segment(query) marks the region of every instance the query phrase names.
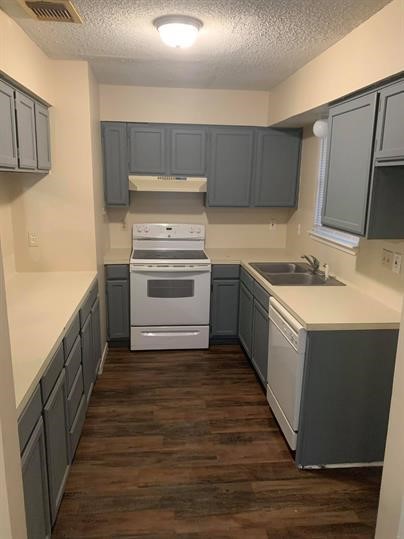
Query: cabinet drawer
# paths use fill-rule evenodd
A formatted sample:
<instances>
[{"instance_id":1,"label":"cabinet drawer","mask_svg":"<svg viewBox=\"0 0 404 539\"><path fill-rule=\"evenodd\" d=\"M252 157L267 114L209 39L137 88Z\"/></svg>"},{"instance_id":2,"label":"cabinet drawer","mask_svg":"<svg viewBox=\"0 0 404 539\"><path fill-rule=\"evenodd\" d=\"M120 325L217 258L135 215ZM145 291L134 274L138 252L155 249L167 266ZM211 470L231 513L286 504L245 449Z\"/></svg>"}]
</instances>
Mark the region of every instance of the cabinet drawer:
<instances>
[{"instance_id":1,"label":"cabinet drawer","mask_svg":"<svg viewBox=\"0 0 404 539\"><path fill-rule=\"evenodd\" d=\"M64 364L64 353L62 343L58 349L51 361L40 382L42 394L42 400L45 404L63 368Z\"/></svg>"},{"instance_id":2,"label":"cabinet drawer","mask_svg":"<svg viewBox=\"0 0 404 539\"><path fill-rule=\"evenodd\" d=\"M18 420L18 429L20 445L20 451L23 451L35 426L40 418L42 411L42 403L40 387L38 385Z\"/></svg>"},{"instance_id":3,"label":"cabinet drawer","mask_svg":"<svg viewBox=\"0 0 404 539\"><path fill-rule=\"evenodd\" d=\"M82 396L84 391L82 368L81 365L74 381L70 392L67 399L68 410L69 424L69 428L71 427L74 421L80 402Z\"/></svg>"},{"instance_id":4,"label":"cabinet drawer","mask_svg":"<svg viewBox=\"0 0 404 539\"><path fill-rule=\"evenodd\" d=\"M129 277L129 265L124 264L120 264L118 265L106 265L105 268L105 273L106 279L128 279Z\"/></svg>"},{"instance_id":5,"label":"cabinet drawer","mask_svg":"<svg viewBox=\"0 0 404 539\"><path fill-rule=\"evenodd\" d=\"M82 328L89 315L91 311L91 309L97 297L98 291L98 282L94 284L94 285L91 289L83 305L80 310L80 324L81 328Z\"/></svg>"},{"instance_id":6,"label":"cabinet drawer","mask_svg":"<svg viewBox=\"0 0 404 539\"><path fill-rule=\"evenodd\" d=\"M69 432L70 444L70 457L71 461L72 461L78 445L82 430L85 418L86 408L86 398L84 394L80 401L79 407L75 418L71 428Z\"/></svg>"},{"instance_id":7,"label":"cabinet drawer","mask_svg":"<svg viewBox=\"0 0 404 539\"><path fill-rule=\"evenodd\" d=\"M251 293L254 293L254 280L252 276L243 268L241 266L240 271L240 279L241 281Z\"/></svg>"},{"instance_id":8,"label":"cabinet drawer","mask_svg":"<svg viewBox=\"0 0 404 539\"><path fill-rule=\"evenodd\" d=\"M258 283L254 280L254 296L257 301L262 305L267 312L269 311L269 300L270 296L268 292Z\"/></svg>"},{"instance_id":9,"label":"cabinet drawer","mask_svg":"<svg viewBox=\"0 0 404 539\"><path fill-rule=\"evenodd\" d=\"M81 340L80 336L78 336L70 353L67 359L65 366L66 376L67 392L69 393L73 384L75 378L80 367L81 361Z\"/></svg>"},{"instance_id":10,"label":"cabinet drawer","mask_svg":"<svg viewBox=\"0 0 404 539\"><path fill-rule=\"evenodd\" d=\"M212 267L212 279L239 279L240 268L239 264L214 264Z\"/></svg>"},{"instance_id":11,"label":"cabinet drawer","mask_svg":"<svg viewBox=\"0 0 404 539\"><path fill-rule=\"evenodd\" d=\"M63 342L64 352L65 358L67 358L75 342L80 330L80 323L79 314L77 314L66 333Z\"/></svg>"}]
</instances>

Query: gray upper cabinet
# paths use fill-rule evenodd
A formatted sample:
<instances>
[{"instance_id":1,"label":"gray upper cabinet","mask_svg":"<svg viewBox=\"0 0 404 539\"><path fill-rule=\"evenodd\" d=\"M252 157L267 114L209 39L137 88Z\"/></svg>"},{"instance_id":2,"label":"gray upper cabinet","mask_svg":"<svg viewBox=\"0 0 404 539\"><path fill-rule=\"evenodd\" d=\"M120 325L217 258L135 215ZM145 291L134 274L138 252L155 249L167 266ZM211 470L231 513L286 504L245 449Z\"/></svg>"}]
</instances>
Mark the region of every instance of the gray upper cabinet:
<instances>
[{"instance_id":1,"label":"gray upper cabinet","mask_svg":"<svg viewBox=\"0 0 404 539\"><path fill-rule=\"evenodd\" d=\"M381 90L380 93L379 111L377 123L377 127L375 151L375 157L377 161L404 160L404 81L400 81Z\"/></svg>"},{"instance_id":2,"label":"gray upper cabinet","mask_svg":"<svg viewBox=\"0 0 404 539\"><path fill-rule=\"evenodd\" d=\"M214 279L212 283L211 308L211 338L233 338L237 337L238 319L239 289L239 279Z\"/></svg>"},{"instance_id":3,"label":"gray upper cabinet","mask_svg":"<svg viewBox=\"0 0 404 539\"><path fill-rule=\"evenodd\" d=\"M129 171L133 173L149 175L164 175L167 173L166 158L166 129L164 126L154 125L128 124L129 150Z\"/></svg>"},{"instance_id":4,"label":"gray upper cabinet","mask_svg":"<svg viewBox=\"0 0 404 539\"><path fill-rule=\"evenodd\" d=\"M204 176L206 173L206 129L202 127L175 127L170 130L171 158L170 171L172 175L197 176Z\"/></svg>"},{"instance_id":5,"label":"gray upper cabinet","mask_svg":"<svg viewBox=\"0 0 404 539\"><path fill-rule=\"evenodd\" d=\"M65 374L63 369L44 408L45 429L46 437L47 459L47 465L49 480L49 486L51 517L52 523L55 522L57 514L62 498L69 469L70 456L69 451L67 402Z\"/></svg>"},{"instance_id":6,"label":"gray upper cabinet","mask_svg":"<svg viewBox=\"0 0 404 539\"><path fill-rule=\"evenodd\" d=\"M36 102L35 103L35 120L36 132L37 154L37 168L40 170L50 170L51 166L50 130L49 123L49 112L48 108Z\"/></svg>"},{"instance_id":7,"label":"gray upper cabinet","mask_svg":"<svg viewBox=\"0 0 404 539\"><path fill-rule=\"evenodd\" d=\"M51 535L51 530L49 508L48 477L47 473L46 454L43 421L40 417L35 427L21 457L23 486L27 529L27 535L28 539L50 539Z\"/></svg>"},{"instance_id":8,"label":"gray upper cabinet","mask_svg":"<svg viewBox=\"0 0 404 539\"><path fill-rule=\"evenodd\" d=\"M252 356L252 340L253 318L253 295L242 281L240 284L239 313L239 327L238 331L240 340L249 358Z\"/></svg>"},{"instance_id":9,"label":"gray upper cabinet","mask_svg":"<svg viewBox=\"0 0 404 539\"><path fill-rule=\"evenodd\" d=\"M16 117L18 142L19 162L19 168L37 170L36 130L35 123L35 105L33 99L16 90L15 95Z\"/></svg>"},{"instance_id":10,"label":"gray upper cabinet","mask_svg":"<svg viewBox=\"0 0 404 539\"><path fill-rule=\"evenodd\" d=\"M18 166L17 145L15 120L14 89L10 86L1 81L0 82L0 123L1 127L0 132L0 167L9 168L15 168Z\"/></svg>"},{"instance_id":11,"label":"gray upper cabinet","mask_svg":"<svg viewBox=\"0 0 404 539\"><path fill-rule=\"evenodd\" d=\"M250 205L250 189L252 178L253 168L254 128L233 127L225 128L211 128L209 132L210 140L210 160L208 174L208 206L217 206L245 207Z\"/></svg>"},{"instance_id":12,"label":"gray upper cabinet","mask_svg":"<svg viewBox=\"0 0 404 539\"><path fill-rule=\"evenodd\" d=\"M366 215L371 167L377 97L377 93L372 93L335 106L330 109L325 198L323 208L322 224L357 235L364 235L366 224Z\"/></svg>"},{"instance_id":13,"label":"gray upper cabinet","mask_svg":"<svg viewBox=\"0 0 404 539\"><path fill-rule=\"evenodd\" d=\"M257 134L256 163L254 197L254 206L263 207L295 207L297 202L297 191L299 171L301 136L300 130L258 129Z\"/></svg>"},{"instance_id":14,"label":"gray upper cabinet","mask_svg":"<svg viewBox=\"0 0 404 539\"><path fill-rule=\"evenodd\" d=\"M127 139L127 134L126 123L120 123L104 122L102 126L103 155L104 163L104 188L105 202L107 206L129 206L128 174Z\"/></svg>"}]
</instances>

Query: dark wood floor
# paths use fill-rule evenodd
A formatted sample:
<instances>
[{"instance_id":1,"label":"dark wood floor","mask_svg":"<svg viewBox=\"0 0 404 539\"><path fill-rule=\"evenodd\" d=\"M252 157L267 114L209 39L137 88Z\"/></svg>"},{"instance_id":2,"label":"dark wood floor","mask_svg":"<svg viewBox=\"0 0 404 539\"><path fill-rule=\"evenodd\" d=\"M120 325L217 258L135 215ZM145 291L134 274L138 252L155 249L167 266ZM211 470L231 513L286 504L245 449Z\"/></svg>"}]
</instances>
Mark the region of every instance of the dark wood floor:
<instances>
[{"instance_id":1,"label":"dark wood floor","mask_svg":"<svg viewBox=\"0 0 404 539\"><path fill-rule=\"evenodd\" d=\"M265 396L240 348L235 346L223 346L204 351L130 353L126 350L112 350L94 391L80 444L70 474L53 537L66 538L218 539L371 538L374 534L381 471L376 469L301 471L297 469L267 405Z\"/></svg>"}]
</instances>

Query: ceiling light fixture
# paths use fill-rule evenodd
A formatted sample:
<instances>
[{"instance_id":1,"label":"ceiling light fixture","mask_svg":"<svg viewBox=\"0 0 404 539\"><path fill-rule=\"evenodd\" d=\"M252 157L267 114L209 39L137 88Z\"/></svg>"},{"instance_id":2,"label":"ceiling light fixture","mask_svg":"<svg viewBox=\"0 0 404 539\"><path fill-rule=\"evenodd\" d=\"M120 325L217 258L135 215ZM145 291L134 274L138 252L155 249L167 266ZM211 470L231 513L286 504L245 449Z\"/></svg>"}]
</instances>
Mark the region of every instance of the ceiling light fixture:
<instances>
[{"instance_id":1,"label":"ceiling light fixture","mask_svg":"<svg viewBox=\"0 0 404 539\"><path fill-rule=\"evenodd\" d=\"M187 48L193 45L197 37L199 30L202 28L203 24L200 20L192 17L184 16L169 15L160 17L154 21L154 25L159 32L161 40L167 45L174 48Z\"/></svg>"}]
</instances>

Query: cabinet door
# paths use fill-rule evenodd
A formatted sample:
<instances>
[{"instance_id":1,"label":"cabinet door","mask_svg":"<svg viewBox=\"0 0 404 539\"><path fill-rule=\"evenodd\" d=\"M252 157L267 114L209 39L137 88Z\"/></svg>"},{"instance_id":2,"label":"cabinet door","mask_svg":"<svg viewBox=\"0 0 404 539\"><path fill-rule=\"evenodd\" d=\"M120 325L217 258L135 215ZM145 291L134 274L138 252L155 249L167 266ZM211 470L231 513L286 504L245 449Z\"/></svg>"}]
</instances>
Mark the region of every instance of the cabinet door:
<instances>
[{"instance_id":1,"label":"cabinet door","mask_svg":"<svg viewBox=\"0 0 404 539\"><path fill-rule=\"evenodd\" d=\"M51 166L50 139L49 114L48 108L36 102L35 105L35 119L36 133L37 155L37 168L41 170L50 170Z\"/></svg>"},{"instance_id":2,"label":"cabinet door","mask_svg":"<svg viewBox=\"0 0 404 539\"><path fill-rule=\"evenodd\" d=\"M375 158L380 161L397 159L404 160L404 81L401 81L380 91L380 95L379 112L377 120L377 129L375 151Z\"/></svg>"},{"instance_id":3,"label":"cabinet door","mask_svg":"<svg viewBox=\"0 0 404 539\"><path fill-rule=\"evenodd\" d=\"M47 454L47 465L49 480L49 485L51 518L52 524L55 522L57 514L63 495L65 484L69 469L69 451L68 428L67 396L66 391L65 374L63 369L44 408L45 429Z\"/></svg>"},{"instance_id":4,"label":"cabinet door","mask_svg":"<svg viewBox=\"0 0 404 539\"><path fill-rule=\"evenodd\" d=\"M201 127L179 127L170 129L171 145L171 161L170 172L174 175L197 176L204 176L206 173L206 130Z\"/></svg>"},{"instance_id":5,"label":"cabinet door","mask_svg":"<svg viewBox=\"0 0 404 539\"><path fill-rule=\"evenodd\" d=\"M84 385L84 392L86 396L87 402L89 401L94 384L94 356L93 339L92 326L91 313L87 318L81 330L82 354L83 375Z\"/></svg>"},{"instance_id":6,"label":"cabinet door","mask_svg":"<svg viewBox=\"0 0 404 539\"><path fill-rule=\"evenodd\" d=\"M269 324L268 313L256 300L254 300L253 313L253 326L252 349L252 361L258 375L264 385L266 385L267 381L268 349Z\"/></svg>"},{"instance_id":7,"label":"cabinet door","mask_svg":"<svg viewBox=\"0 0 404 539\"><path fill-rule=\"evenodd\" d=\"M1 127L0 132L0 167L11 168L16 168L18 164L17 159L17 144L16 135L15 116L14 93L14 89L0 80L0 123Z\"/></svg>"},{"instance_id":8,"label":"cabinet door","mask_svg":"<svg viewBox=\"0 0 404 539\"><path fill-rule=\"evenodd\" d=\"M244 207L250 205L250 190L252 179L253 148L254 134L253 128L215 128L210 130L211 145L208 178L208 206L225 206Z\"/></svg>"},{"instance_id":9,"label":"cabinet door","mask_svg":"<svg viewBox=\"0 0 404 539\"><path fill-rule=\"evenodd\" d=\"M125 123L112 123L108 122L102 124L103 159L104 167L104 195L106 206L129 206L128 170L127 145L127 131Z\"/></svg>"},{"instance_id":10,"label":"cabinet door","mask_svg":"<svg viewBox=\"0 0 404 539\"><path fill-rule=\"evenodd\" d=\"M213 280L212 286L211 307L211 337L237 337L238 319L239 285L239 279L229 279L227 280Z\"/></svg>"},{"instance_id":11,"label":"cabinet door","mask_svg":"<svg viewBox=\"0 0 404 539\"><path fill-rule=\"evenodd\" d=\"M254 205L260 207L296 207L299 175L301 135L300 130L286 130L266 129L258 131L257 136L256 170L254 196Z\"/></svg>"},{"instance_id":12,"label":"cabinet door","mask_svg":"<svg viewBox=\"0 0 404 539\"><path fill-rule=\"evenodd\" d=\"M129 339L130 324L129 323L129 281L125 279L119 279L117 280L108 280L106 284L107 300L107 315L108 337L109 340L116 340Z\"/></svg>"},{"instance_id":13,"label":"cabinet door","mask_svg":"<svg viewBox=\"0 0 404 539\"><path fill-rule=\"evenodd\" d=\"M240 286L239 313L239 326L238 331L240 340L249 358L251 358L252 352L252 336L253 314L253 295L241 281Z\"/></svg>"},{"instance_id":14,"label":"cabinet door","mask_svg":"<svg viewBox=\"0 0 404 539\"><path fill-rule=\"evenodd\" d=\"M129 169L131 173L155 175L164 175L168 173L166 162L166 129L162 126L154 125L148 125L128 124L129 144Z\"/></svg>"},{"instance_id":15,"label":"cabinet door","mask_svg":"<svg viewBox=\"0 0 404 539\"><path fill-rule=\"evenodd\" d=\"M49 508L48 475L47 476L46 454L43 421L40 417L33 431L22 455L22 472L24 496L27 530L27 535L28 539L47 539L51 537L51 530Z\"/></svg>"},{"instance_id":16,"label":"cabinet door","mask_svg":"<svg viewBox=\"0 0 404 539\"><path fill-rule=\"evenodd\" d=\"M324 225L358 235L365 235L366 215L372 160L372 151L374 131L377 95L373 93L330 108L325 196L324 200L322 221Z\"/></svg>"},{"instance_id":17,"label":"cabinet door","mask_svg":"<svg viewBox=\"0 0 404 539\"><path fill-rule=\"evenodd\" d=\"M36 138L34 101L32 99L18 91L15 92L16 105L17 134L18 138L19 167L25 169L37 169Z\"/></svg>"},{"instance_id":18,"label":"cabinet door","mask_svg":"<svg viewBox=\"0 0 404 539\"><path fill-rule=\"evenodd\" d=\"M94 378L98 377L97 376L97 370L100 362L101 356L101 340L100 317L100 312L99 299L97 298L91 310L92 330L92 335L94 354L93 353L94 361Z\"/></svg>"}]
</instances>

